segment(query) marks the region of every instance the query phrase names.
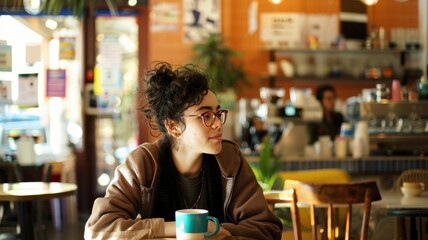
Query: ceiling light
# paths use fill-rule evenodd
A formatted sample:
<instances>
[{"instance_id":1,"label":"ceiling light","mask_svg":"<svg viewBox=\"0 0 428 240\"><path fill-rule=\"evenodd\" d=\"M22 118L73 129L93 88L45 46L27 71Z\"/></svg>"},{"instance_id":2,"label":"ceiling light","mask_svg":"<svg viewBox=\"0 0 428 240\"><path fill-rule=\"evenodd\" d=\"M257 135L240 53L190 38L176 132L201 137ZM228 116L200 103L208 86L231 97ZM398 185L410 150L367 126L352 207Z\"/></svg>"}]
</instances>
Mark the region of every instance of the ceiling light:
<instances>
[{"instance_id":1,"label":"ceiling light","mask_svg":"<svg viewBox=\"0 0 428 240\"><path fill-rule=\"evenodd\" d=\"M49 19L48 18L45 22L45 26L50 29L53 30L57 28L58 24L55 20Z\"/></svg>"},{"instance_id":2,"label":"ceiling light","mask_svg":"<svg viewBox=\"0 0 428 240\"><path fill-rule=\"evenodd\" d=\"M45 5L46 1L47 0L24 0L23 2L24 8L26 12L32 15L36 15L40 13L43 9Z\"/></svg>"},{"instance_id":3,"label":"ceiling light","mask_svg":"<svg viewBox=\"0 0 428 240\"><path fill-rule=\"evenodd\" d=\"M128 0L128 5L132 7L136 5L137 4L137 0Z\"/></svg>"},{"instance_id":4,"label":"ceiling light","mask_svg":"<svg viewBox=\"0 0 428 240\"><path fill-rule=\"evenodd\" d=\"M279 4L283 1L281 0L270 0L268 1L274 4Z\"/></svg>"},{"instance_id":5,"label":"ceiling light","mask_svg":"<svg viewBox=\"0 0 428 240\"><path fill-rule=\"evenodd\" d=\"M362 1L365 5L369 5L368 6L377 4L378 0L361 0L361 3Z\"/></svg>"}]
</instances>

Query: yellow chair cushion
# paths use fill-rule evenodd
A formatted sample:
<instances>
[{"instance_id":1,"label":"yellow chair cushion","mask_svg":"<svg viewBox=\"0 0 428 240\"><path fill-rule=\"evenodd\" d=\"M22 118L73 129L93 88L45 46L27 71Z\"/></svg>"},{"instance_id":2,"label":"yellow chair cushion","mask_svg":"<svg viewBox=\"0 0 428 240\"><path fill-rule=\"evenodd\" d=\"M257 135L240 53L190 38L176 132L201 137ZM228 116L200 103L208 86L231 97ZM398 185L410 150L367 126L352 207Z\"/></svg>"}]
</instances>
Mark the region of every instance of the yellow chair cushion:
<instances>
[{"instance_id":1,"label":"yellow chair cushion","mask_svg":"<svg viewBox=\"0 0 428 240\"><path fill-rule=\"evenodd\" d=\"M308 182L331 183L347 183L352 181L351 175L345 171L341 169L336 169L333 168L329 169L317 169L307 170L287 171L283 171L279 174L282 181L284 181L288 179L301 181Z\"/></svg>"}]
</instances>

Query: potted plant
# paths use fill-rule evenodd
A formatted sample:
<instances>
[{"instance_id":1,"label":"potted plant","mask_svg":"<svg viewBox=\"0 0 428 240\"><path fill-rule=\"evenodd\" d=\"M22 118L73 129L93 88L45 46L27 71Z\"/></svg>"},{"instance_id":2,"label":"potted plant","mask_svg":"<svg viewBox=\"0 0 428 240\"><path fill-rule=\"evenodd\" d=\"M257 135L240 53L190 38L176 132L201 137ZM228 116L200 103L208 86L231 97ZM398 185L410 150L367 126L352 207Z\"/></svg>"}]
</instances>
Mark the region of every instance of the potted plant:
<instances>
[{"instance_id":1,"label":"potted plant","mask_svg":"<svg viewBox=\"0 0 428 240\"><path fill-rule=\"evenodd\" d=\"M279 176L281 169L280 167L281 161L280 155L274 154L273 153L272 138L269 134L264 137L260 150L259 159L257 164L250 162L250 166L255 174L256 178L264 191L277 190L282 189L283 185ZM273 208L273 213L280 219L282 223L285 228L292 228L290 209L288 208Z\"/></svg>"},{"instance_id":2,"label":"potted plant","mask_svg":"<svg viewBox=\"0 0 428 240\"><path fill-rule=\"evenodd\" d=\"M272 139L270 135L267 135L263 140L260 150L259 159L258 163L251 163L251 166L259 183L264 191L268 191L272 190L279 180L280 165L281 163L280 156L273 154Z\"/></svg>"},{"instance_id":3,"label":"potted plant","mask_svg":"<svg viewBox=\"0 0 428 240\"><path fill-rule=\"evenodd\" d=\"M225 46L224 38L220 34L214 33L210 33L200 42L195 44L193 47L195 54L194 58L192 59L192 63L202 66L210 75L212 81L211 83L211 87L217 94L228 93L226 99L226 107L233 110L233 105L236 101L236 87L239 81L248 85L249 83L247 76L243 68L242 63L238 62L240 54L232 49ZM233 97L229 95L233 93ZM220 101L222 100L220 96Z\"/></svg>"}]
</instances>

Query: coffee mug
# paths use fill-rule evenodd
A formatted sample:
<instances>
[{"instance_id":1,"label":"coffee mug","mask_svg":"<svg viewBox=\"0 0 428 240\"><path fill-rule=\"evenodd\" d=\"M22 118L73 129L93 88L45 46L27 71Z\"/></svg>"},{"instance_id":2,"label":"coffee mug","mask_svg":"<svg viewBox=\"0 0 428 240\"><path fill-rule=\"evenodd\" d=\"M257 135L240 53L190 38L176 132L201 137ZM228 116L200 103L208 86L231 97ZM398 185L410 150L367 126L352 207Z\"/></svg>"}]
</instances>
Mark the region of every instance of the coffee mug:
<instances>
[{"instance_id":1,"label":"coffee mug","mask_svg":"<svg viewBox=\"0 0 428 240\"><path fill-rule=\"evenodd\" d=\"M220 224L217 218L208 215L208 210L202 209L183 209L175 211L176 231L176 235L177 239L182 240L196 240L205 239L205 237L209 237L213 236L218 233L220 228ZM207 231L208 224L208 220L213 221L216 226L214 231L209 233Z\"/></svg>"}]
</instances>

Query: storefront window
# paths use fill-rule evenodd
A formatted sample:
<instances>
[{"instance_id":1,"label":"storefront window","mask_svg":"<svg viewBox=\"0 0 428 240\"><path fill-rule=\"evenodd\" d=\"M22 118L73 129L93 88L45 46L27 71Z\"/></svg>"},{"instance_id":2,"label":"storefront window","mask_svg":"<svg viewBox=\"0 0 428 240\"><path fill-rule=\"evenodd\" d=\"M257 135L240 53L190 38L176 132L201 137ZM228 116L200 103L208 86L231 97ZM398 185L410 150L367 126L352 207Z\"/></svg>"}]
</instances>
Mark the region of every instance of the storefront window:
<instances>
[{"instance_id":1,"label":"storefront window","mask_svg":"<svg viewBox=\"0 0 428 240\"><path fill-rule=\"evenodd\" d=\"M81 62L79 54L81 46L80 22L73 16L30 16L23 13L22 15L0 15L0 49L10 49L10 68L0 66L0 84L4 93L0 101L0 105L2 144L2 156L9 155L13 157L15 153L14 141L21 136L42 131L38 134L35 148L36 154L35 163L41 163L47 161L59 160L68 153L70 144L76 147L81 147L82 132L81 127L82 123L81 106ZM37 131L27 128L34 125ZM73 126L74 132L66 131Z\"/></svg>"}]
</instances>

